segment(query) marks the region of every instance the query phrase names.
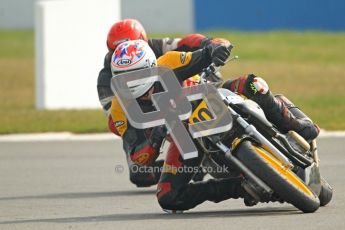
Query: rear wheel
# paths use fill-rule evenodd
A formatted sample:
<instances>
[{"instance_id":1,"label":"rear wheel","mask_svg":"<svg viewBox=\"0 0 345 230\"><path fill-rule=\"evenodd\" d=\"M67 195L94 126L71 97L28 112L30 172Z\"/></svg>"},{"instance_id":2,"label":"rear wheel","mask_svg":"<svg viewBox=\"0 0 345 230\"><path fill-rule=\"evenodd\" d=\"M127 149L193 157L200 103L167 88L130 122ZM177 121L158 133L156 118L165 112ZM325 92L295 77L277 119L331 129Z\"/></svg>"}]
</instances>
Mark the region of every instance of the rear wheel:
<instances>
[{"instance_id":1,"label":"rear wheel","mask_svg":"<svg viewBox=\"0 0 345 230\"><path fill-rule=\"evenodd\" d=\"M333 193L333 189L328 183L325 179L321 178L321 189L319 197L320 202L320 206L325 206L331 201Z\"/></svg>"},{"instance_id":2,"label":"rear wheel","mask_svg":"<svg viewBox=\"0 0 345 230\"><path fill-rule=\"evenodd\" d=\"M244 141L236 148L235 153L238 159L271 188L277 194L285 201L292 204L297 208L306 213L315 212L319 208L320 204L318 197L308 188L300 178L289 169L285 168L280 161L279 161L268 152L260 147L255 145L249 141Z\"/></svg>"}]
</instances>

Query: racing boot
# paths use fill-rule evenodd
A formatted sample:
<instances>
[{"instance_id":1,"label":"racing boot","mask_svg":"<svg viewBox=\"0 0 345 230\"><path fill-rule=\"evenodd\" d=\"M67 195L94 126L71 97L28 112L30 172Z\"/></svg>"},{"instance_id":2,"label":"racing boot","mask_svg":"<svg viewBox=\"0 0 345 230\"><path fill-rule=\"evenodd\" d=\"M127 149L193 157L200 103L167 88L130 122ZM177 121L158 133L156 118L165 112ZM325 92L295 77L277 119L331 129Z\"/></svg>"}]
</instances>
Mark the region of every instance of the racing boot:
<instances>
[{"instance_id":1,"label":"racing boot","mask_svg":"<svg viewBox=\"0 0 345 230\"><path fill-rule=\"evenodd\" d=\"M211 193L214 198L209 200L217 203L224 200L231 198L235 199L242 198L245 205L249 207L255 206L258 202L255 198L246 191L243 186L243 180L242 176L237 178L230 178L222 179L222 181L218 181L216 185L212 186L215 190L215 192Z\"/></svg>"},{"instance_id":2,"label":"racing boot","mask_svg":"<svg viewBox=\"0 0 345 230\"><path fill-rule=\"evenodd\" d=\"M269 201L264 201L266 202L262 201L258 201L254 198L248 193L245 193L243 198L244 200L244 202L245 206L250 207L257 205L260 202L260 203L264 203L275 202L284 203L284 200L283 200L278 196L274 194L272 196Z\"/></svg>"},{"instance_id":3,"label":"racing boot","mask_svg":"<svg viewBox=\"0 0 345 230\"><path fill-rule=\"evenodd\" d=\"M244 193L243 199L245 206L250 207L254 206L258 204L258 201L253 198L249 193Z\"/></svg>"},{"instance_id":4,"label":"racing boot","mask_svg":"<svg viewBox=\"0 0 345 230\"><path fill-rule=\"evenodd\" d=\"M299 134L306 140L309 142L316 138L320 131L319 127L311 121L312 120L308 117L295 106L285 97L282 95L276 95L272 101L272 107L270 111L270 117L275 125L283 132L286 132L290 130L296 131Z\"/></svg>"},{"instance_id":5,"label":"racing boot","mask_svg":"<svg viewBox=\"0 0 345 230\"><path fill-rule=\"evenodd\" d=\"M245 199L245 203L254 203L251 201L255 201L253 197L248 193L245 190L242 186L243 178L241 177L237 177L235 178L227 178L215 180L210 179L212 180L207 181L208 187L207 192L208 190L208 195L207 200L217 203L221 201L226 200L230 198L234 199L243 198Z\"/></svg>"},{"instance_id":6,"label":"racing boot","mask_svg":"<svg viewBox=\"0 0 345 230\"><path fill-rule=\"evenodd\" d=\"M277 98L272 94L265 80L252 74L249 74L234 80L229 80L224 83L222 87L230 89L233 92L243 95L248 98L258 103L263 110L266 116L272 123L276 125L279 130L284 133L290 130L295 131L308 141L315 139L319 133L319 129L317 125L313 124L314 123L289 101L286 98L279 95Z\"/></svg>"},{"instance_id":7,"label":"racing boot","mask_svg":"<svg viewBox=\"0 0 345 230\"><path fill-rule=\"evenodd\" d=\"M194 182L203 181L204 178L207 174L208 173L204 171L202 167L199 167L199 170L197 171L193 177L193 180Z\"/></svg>"},{"instance_id":8,"label":"racing boot","mask_svg":"<svg viewBox=\"0 0 345 230\"><path fill-rule=\"evenodd\" d=\"M185 184L180 187L177 184L173 185L169 182L161 182L158 184L157 195L158 201L163 210L170 213L175 213L190 209L206 201L211 201L217 203L231 198L234 199L249 197L242 185L243 177L237 177L235 178L212 179L205 181ZM174 188L173 186L178 186Z\"/></svg>"},{"instance_id":9,"label":"racing boot","mask_svg":"<svg viewBox=\"0 0 345 230\"><path fill-rule=\"evenodd\" d=\"M253 100L259 104L263 110L266 116L273 124L277 126L278 130L284 133L288 132L289 130L293 130L302 136L306 140L309 142L317 137L319 133L319 128L305 115L289 101L285 96L279 95L276 97L272 94L268 87L267 83L261 78L254 75L249 75L246 82L247 88L246 96ZM300 112L295 114L289 109L293 109L295 113L298 111ZM298 117L295 115L299 115Z\"/></svg>"}]
</instances>

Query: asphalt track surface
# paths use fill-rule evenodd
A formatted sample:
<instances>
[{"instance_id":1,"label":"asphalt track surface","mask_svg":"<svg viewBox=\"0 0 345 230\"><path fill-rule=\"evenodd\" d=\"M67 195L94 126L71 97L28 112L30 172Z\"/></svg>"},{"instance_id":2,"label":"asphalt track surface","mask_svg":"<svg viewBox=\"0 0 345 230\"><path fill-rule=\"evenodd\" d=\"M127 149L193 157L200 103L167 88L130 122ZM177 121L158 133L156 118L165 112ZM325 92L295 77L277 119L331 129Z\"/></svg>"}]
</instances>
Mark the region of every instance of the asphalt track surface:
<instances>
[{"instance_id":1,"label":"asphalt track surface","mask_svg":"<svg viewBox=\"0 0 345 230\"><path fill-rule=\"evenodd\" d=\"M339 137L333 138L327 137L319 140L319 145L323 175L335 189L334 198L329 205L312 214L304 214L288 204L280 204L276 203L262 204L250 208L244 206L242 200L230 200L215 204L207 201L194 209L181 214L167 214L162 211L156 200L154 187L138 189L129 182L125 160L122 150L121 141L117 140L78 141L0 142L0 229L103 229L136 229L140 230L151 229L258 229L304 229L345 229L345 157L345 137Z\"/></svg>"}]
</instances>

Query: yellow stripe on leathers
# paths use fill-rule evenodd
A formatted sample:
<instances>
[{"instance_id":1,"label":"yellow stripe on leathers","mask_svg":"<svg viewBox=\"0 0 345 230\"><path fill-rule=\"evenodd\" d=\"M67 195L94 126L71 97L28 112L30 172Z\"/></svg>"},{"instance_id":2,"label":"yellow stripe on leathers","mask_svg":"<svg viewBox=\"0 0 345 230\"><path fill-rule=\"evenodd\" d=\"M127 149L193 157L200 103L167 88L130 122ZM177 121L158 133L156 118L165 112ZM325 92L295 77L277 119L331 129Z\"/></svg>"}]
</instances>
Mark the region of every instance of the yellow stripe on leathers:
<instances>
[{"instance_id":1,"label":"yellow stripe on leathers","mask_svg":"<svg viewBox=\"0 0 345 230\"><path fill-rule=\"evenodd\" d=\"M185 66L189 64L192 58L192 53L190 52L183 52L171 51L169 52L168 52L157 60L158 66L164 66L169 68L174 69ZM128 121L123 110L116 97L113 97L112 101L111 110L111 115L114 122L114 124L121 124L117 126L116 125L117 130L122 137L123 135L127 129L128 125Z\"/></svg>"},{"instance_id":2,"label":"yellow stripe on leathers","mask_svg":"<svg viewBox=\"0 0 345 230\"><path fill-rule=\"evenodd\" d=\"M113 122L116 124L120 122L120 125L116 126L115 124L115 126L118 132L122 137L123 135L127 129L127 122L128 122L124 112L116 97L113 97L112 101L111 110L111 114ZM123 125L122 123L123 121Z\"/></svg>"},{"instance_id":3,"label":"yellow stripe on leathers","mask_svg":"<svg viewBox=\"0 0 345 230\"><path fill-rule=\"evenodd\" d=\"M192 53L190 52L183 52L173 51L169 51L164 55L157 59L158 66L164 66L173 69L179 68L185 66L189 64L192 58Z\"/></svg>"}]
</instances>

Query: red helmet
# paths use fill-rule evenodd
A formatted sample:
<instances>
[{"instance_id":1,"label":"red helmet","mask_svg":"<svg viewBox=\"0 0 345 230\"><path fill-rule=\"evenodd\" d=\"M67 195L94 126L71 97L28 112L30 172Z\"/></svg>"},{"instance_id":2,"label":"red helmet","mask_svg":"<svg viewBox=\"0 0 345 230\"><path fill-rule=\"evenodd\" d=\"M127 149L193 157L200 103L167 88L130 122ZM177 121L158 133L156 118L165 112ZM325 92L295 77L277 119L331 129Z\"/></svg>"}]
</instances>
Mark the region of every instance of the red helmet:
<instances>
[{"instance_id":1,"label":"red helmet","mask_svg":"<svg viewBox=\"0 0 345 230\"><path fill-rule=\"evenodd\" d=\"M130 40L143 40L148 41L147 36L145 30L140 22L134 19L124 19L114 24L111 28L108 33L107 40L107 45L109 49L114 50L116 50L115 49L119 43Z\"/></svg>"}]
</instances>

